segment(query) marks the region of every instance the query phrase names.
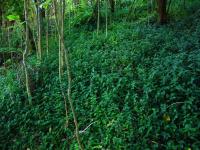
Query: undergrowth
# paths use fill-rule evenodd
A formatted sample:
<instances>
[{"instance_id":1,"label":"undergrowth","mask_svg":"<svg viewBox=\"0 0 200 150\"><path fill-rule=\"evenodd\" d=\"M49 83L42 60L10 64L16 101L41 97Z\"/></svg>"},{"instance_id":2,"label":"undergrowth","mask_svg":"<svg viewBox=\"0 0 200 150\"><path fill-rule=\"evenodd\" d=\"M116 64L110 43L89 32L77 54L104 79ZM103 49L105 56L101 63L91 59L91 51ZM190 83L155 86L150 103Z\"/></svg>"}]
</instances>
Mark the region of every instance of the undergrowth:
<instances>
[{"instance_id":1,"label":"undergrowth","mask_svg":"<svg viewBox=\"0 0 200 150\"><path fill-rule=\"evenodd\" d=\"M75 106L80 130L84 130L89 124L89 128L81 134L82 141L85 149L189 149L196 150L200 148L199 134L200 124L200 114L199 110L200 104L200 24L200 17L198 12L196 14L181 21L164 26L152 25L147 25L143 23L115 22L110 25L107 38L102 30L97 37L96 33L85 30L83 29L80 33L80 28L72 30L70 35L66 32L67 37L66 44L69 48L72 68L73 78L72 96ZM65 129L65 112L64 103L59 86L58 71L57 47L54 39L51 39L50 45L51 51L49 56L45 58L42 64L37 64L35 57L29 57L29 71L33 85L31 85L33 90L33 106L28 106L26 99L23 71L19 66L11 67L10 70L1 69L0 76L0 149L78 149L77 143L74 137L74 131L73 118L71 112L69 115L69 126ZM67 82L64 78L63 83L64 89L67 89ZM38 75L34 74L38 71Z\"/></svg>"}]
</instances>

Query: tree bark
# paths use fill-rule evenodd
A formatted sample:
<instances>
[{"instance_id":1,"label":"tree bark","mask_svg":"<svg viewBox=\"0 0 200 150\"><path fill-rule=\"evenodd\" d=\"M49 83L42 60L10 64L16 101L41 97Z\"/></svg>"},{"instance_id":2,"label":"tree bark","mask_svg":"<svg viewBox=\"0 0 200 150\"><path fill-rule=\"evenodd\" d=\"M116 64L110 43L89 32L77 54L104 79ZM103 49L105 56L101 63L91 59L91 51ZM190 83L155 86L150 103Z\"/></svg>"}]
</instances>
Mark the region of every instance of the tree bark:
<instances>
[{"instance_id":1,"label":"tree bark","mask_svg":"<svg viewBox=\"0 0 200 150\"><path fill-rule=\"evenodd\" d=\"M3 10L1 4L0 7L0 27L2 27L2 23L3 15Z\"/></svg>"},{"instance_id":2,"label":"tree bark","mask_svg":"<svg viewBox=\"0 0 200 150\"><path fill-rule=\"evenodd\" d=\"M71 69L70 62L69 58L70 59L67 51L68 51L65 47L64 37L63 28L62 22L59 23L59 19L57 18L62 18L61 19L63 22L64 20L64 0L62 0L62 6L63 10L62 13L57 14L59 13L56 10L57 6L56 8L56 2L57 4L56 0L53 1L55 12L55 16L56 26L59 38L59 42L61 43L62 52L63 50L65 54L65 63L67 68L67 72L68 88L67 92L68 96L68 99L72 112L74 120L75 128L75 132L78 144L79 144L79 148L82 150L84 149L81 143L79 132L79 128L76 114L72 99L71 92L72 84ZM62 15L59 17L58 16L58 15Z\"/></svg>"},{"instance_id":3,"label":"tree bark","mask_svg":"<svg viewBox=\"0 0 200 150\"><path fill-rule=\"evenodd\" d=\"M29 29L28 33L29 31L28 37L29 35L29 41L28 39L30 47L30 48L32 51L36 51L36 47L33 35L33 33L29 25L28 26L28 31Z\"/></svg>"},{"instance_id":4,"label":"tree bark","mask_svg":"<svg viewBox=\"0 0 200 150\"><path fill-rule=\"evenodd\" d=\"M28 52L28 53L32 51L36 51L36 44L34 38L33 33L29 24L28 25L28 31L29 29L28 33L29 32L28 36L29 40L28 38L29 45L29 49L30 48ZM20 18L21 22L25 22L25 16L21 15L23 16L20 16ZM26 24L23 24L24 28L25 32L26 30Z\"/></svg>"},{"instance_id":5,"label":"tree bark","mask_svg":"<svg viewBox=\"0 0 200 150\"><path fill-rule=\"evenodd\" d=\"M29 38L28 19L28 0L25 0L24 3L24 11L25 15L24 13L25 19L25 32L26 36L25 41L25 49L23 53L23 63L25 75L26 88L28 99L30 106L32 103L32 97L30 89L29 77L26 61L26 59L28 51L28 47L29 41L28 43Z\"/></svg>"},{"instance_id":6,"label":"tree bark","mask_svg":"<svg viewBox=\"0 0 200 150\"><path fill-rule=\"evenodd\" d=\"M114 13L115 11L115 0L109 0L111 9L111 13Z\"/></svg>"},{"instance_id":7,"label":"tree bark","mask_svg":"<svg viewBox=\"0 0 200 150\"><path fill-rule=\"evenodd\" d=\"M46 15L45 19L46 17L46 51L48 57L49 51L49 16L48 12L49 14L49 9L48 7L45 14Z\"/></svg>"},{"instance_id":8,"label":"tree bark","mask_svg":"<svg viewBox=\"0 0 200 150\"><path fill-rule=\"evenodd\" d=\"M166 24L167 22L167 18L168 20L167 15L167 0L157 0L158 9L159 17L159 23L162 24Z\"/></svg>"}]
</instances>

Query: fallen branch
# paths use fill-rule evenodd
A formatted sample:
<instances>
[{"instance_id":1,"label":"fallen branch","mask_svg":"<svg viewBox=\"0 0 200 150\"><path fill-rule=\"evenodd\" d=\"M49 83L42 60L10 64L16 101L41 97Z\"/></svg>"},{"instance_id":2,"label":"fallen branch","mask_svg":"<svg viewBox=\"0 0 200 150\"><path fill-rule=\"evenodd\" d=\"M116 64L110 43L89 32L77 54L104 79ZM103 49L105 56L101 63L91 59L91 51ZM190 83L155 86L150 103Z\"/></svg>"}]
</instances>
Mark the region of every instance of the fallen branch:
<instances>
[{"instance_id":1,"label":"fallen branch","mask_svg":"<svg viewBox=\"0 0 200 150\"><path fill-rule=\"evenodd\" d=\"M79 134L81 134L85 133L88 128L93 124L97 121L91 123L83 130L79 131ZM69 140L70 141L76 137L75 133Z\"/></svg>"},{"instance_id":2,"label":"fallen branch","mask_svg":"<svg viewBox=\"0 0 200 150\"><path fill-rule=\"evenodd\" d=\"M79 134L83 134L85 131L86 133L86 131L90 126L96 122L97 121L90 123L84 130L80 131L79 130Z\"/></svg>"}]
</instances>

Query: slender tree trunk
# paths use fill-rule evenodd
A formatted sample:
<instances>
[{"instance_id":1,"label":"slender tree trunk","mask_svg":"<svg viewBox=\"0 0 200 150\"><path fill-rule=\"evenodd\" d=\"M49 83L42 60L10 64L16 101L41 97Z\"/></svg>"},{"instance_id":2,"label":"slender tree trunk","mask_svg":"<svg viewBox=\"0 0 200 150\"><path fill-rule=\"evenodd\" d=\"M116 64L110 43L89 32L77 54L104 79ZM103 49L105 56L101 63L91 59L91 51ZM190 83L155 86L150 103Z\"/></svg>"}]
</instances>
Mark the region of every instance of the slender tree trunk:
<instances>
[{"instance_id":1,"label":"slender tree trunk","mask_svg":"<svg viewBox=\"0 0 200 150\"><path fill-rule=\"evenodd\" d=\"M57 30L59 30L61 34L62 34L60 30L61 30L62 26L62 2L61 0L59 4L58 5L56 1L54 1L55 16L56 18ZM64 66L64 60L63 56L64 58L64 53L62 49L61 39L62 35L60 37L58 34L59 42L59 80L62 81L62 78Z\"/></svg>"},{"instance_id":2,"label":"slender tree trunk","mask_svg":"<svg viewBox=\"0 0 200 150\"><path fill-rule=\"evenodd\" d=\"M97 36L99 32L100 22L100 0L97 0L97 10L98 8L97 17Z\"/></svg>"},{"instance_id":3,"label":"slender tree trunk","mask_svg":"<svg viewBox=\"0 0 200 150\"><path fill-rule=\"evenodd\" d=\"M169 0L167 10L167 15L169 12L172 0Z\"/></svg>"},{"instance_id":4,"label":"slender tree trunk","mask_svg":"<svg viewBox=\"0 0 200 150\"><path fill-rule=\"evenodd\" d=\"M60 71L61 77L63 75L64 69L64 47L63 49L61 38L65 39L64 38L64 20L65 8L65 4L64 0L61 0L60 3L60 10L59 8L60 12L60 25L61 31L60 46Z\"/></svg>"},{"instance_id":5,"label":"slender tree trunk","mask_svg":"<svg viewBox=\"0 0 200 150\"><path fill-rule=\"evenodd\" d=\"M24 11L25 15L26 29L25 33L26 33L25 45L25 49L23 53L23 63L25 74L26 89L28 97L29 104L31 105L32 103L32 98L30 89L29 84L29 78L28 71L26 63L26 58L28 50L29 40L28 42L29 38L29 31L28 26L29 28L28 23L28 0L24 0Z\"/></svg>"},{"instance_id":6,"label":"slender tree trunk","mask_svg":"<svg viewBox=\"0 0 200 150\"><path fill-rule=\"evenodd\" d=\"M46 14L46 51L48 57L49 51L49 13L48 15L49 11L49 8L47 8L46 12L45 16Z\"/></svg>"},{"instance_id":7,"label":"slender tree trunk","mask_svg":"<svg viewBox=\"0 0 200 150\"><path fill-rule=\"evenodd\" d=\"M115 11L115 0L109 0L111 9L111 13L114 13Z\"/></svg>"},{"instance_id":8,"label":"slender tree trunk","mask_svg":"<svg viewBox=\"0 0 200 150\"><path fill-rule=\"evenodd\" d=\"M65 10L65 0L62 0L60 4L61 6L61 37L60 39L63 39L64 42L64 26ZM60 40L61 46L61 70L63 74L64 68L64 43L63 45L61 40ZM64 99L65 106L66 120L66 128L68 125L68 112L67 101L66 97L64 93L64 90L61 86L62 90L62 91ZM59 84L62 85L62 83Z\"/></svg>"},{"instance_id":9,"label":"slender tree trunk","mask_svg":"<svg viewBox=\"0 0 200 150\"><path fill-rule=\"evenodd\" d=\"M67 49L65 48L64 35L65 34L61 33L63 31L62 26L63 25L59 26L60 25L58 19L58 14L56 13L57 11L55 10L56 22L56 26L58 33L59 38L61 43L61 47L65 53L65 61L67 69L67 73L68 87L68 91L67 89L69 103L71 108L74 120L75 127L75 131L78 144L79 144L79 148L82 150L83 150L83 146L82 146L79 134L79 130L77 118L74 107L71 94L72 83L71 74L71 69L69 57L67 53ZM54 7L56 10L56 0L52 1L54 2ZM64 18L63 19L62 17L64 17L64 15L60 14L61 15L62 20L64 20ZM62 0L63 1L62 5L63 3L64 5L64 0ZM63 8L64 10L64 7Z\"/></svg>"},{"instance_id":10,"label":"slender tree trunk","mask_svg":"<svg viewBox=\"0 0 200 150\"><path fill-rule=\"evenodd\" d=\"M167 23L167 0L157 0L158 9L159 17L159 22L160 24L164 24Z\"/></svg>"},{"instance_id":11,"label":"slender tree trunk","mask_svg":"<svg viewBox=\"0 0 200 150\"><path fill-rule=\"evenodd\" d=\"M98 23L99 8L100 10L99 6L100 8L99 4L100 6L100 0L96 0L94 5L93 12L91 18L91 20L96 19Z\"/></svg>"},{"instance_id":12,"label":"slender tree trunk","mask_svg":"<svg viewBox=\"0 0 200 150\"><path fill-rule=\"evenodd\" d=\"M64 42L64 19L65 7L65 3L64 1L60 1L59 6L61 7L57 8L57 2L54 0L53 3L54 1L55 17L57 19L55 19L57 31L60 33L58 33L59 39L59 76L60 88L64 101L65 107L66 119L66 123L65 125L67 128L68 124L68 113L67 100L64 90L62 83L62 78L63 74L61 72L61 61L64 65L64 58L62 58L61 60L61 56L63 56L64 57L64 49L61 39L62 38ZM61 50L63 52L62 55L61 54Z\"/></svg>"},{"instance_id":13,"label":"slender tree trunk","mask_svg":"<svg viewBox=\"0 0 200 150\"><path fill-rule=\"evenodd\" d=\"M40 8L38 8L38 49L39 59L41 62L42 58L42 42L41 44L42 40L41 27L41 19Z\"/></svg>"},{"instance_id":14,"label":"slender tree trunk","mask_svg":"<svg viewBox=\"0 0 200 150\"><path fill-rule=\"evenodd\" d=\"M37 47L36 49L36 43L34 39L33 31L32 31L30 26L28 23L28 34L29 32L28 36L29 48L28 54L29 53L32 51L36 51ZM20 19L22 22L25 22L25 17L26 16L22 15L21 14ZM24 29L26 30L26 24L23 24Z\"/></svg>"},{"instance_id":15,"label":"slender tree trunk","mask_svg":"<svg viewBox=\"0 0 200 150\"><path fill-rule=\"evenodd\" d=\"M3 10L1 4L0 6L0 27L2 27L3 14Z\"/></svg>"},{"instance_id":16,"label":"slender tree trunk","mask_svg":"<svg viewBox=\"0 0 200 150\"><path fill-rule=\"evenodd\" d=\"M37 48L38 52L37 55L39 60L41 61L42 57L42 45L41 47L42 43L41 45L42 40L41 29L41 14L39 4L40 6L40 0L37 0L36 2L37 16Z\"/></svg>"},{"instance_id":17,"label":"slender tree trunk","mask_svg":"<svg viewBox=\"0 0 200 150\"><path fill-rule=\"evenodd\" d=\"M0 22L1 26L0 25L1 29L1 33L2 31L1 39L2 45L4 40L5 42L5 29L3 28L5 28L3 15L4 15L3 9L1 9L1 14L0 19L1 17L1 24Z\"/></svg>"},{"instance_id":18,"label":"slender tree trunk","mask_svg":"<svg viewBox=\"0 0 200 150\"><path fill-rule=\"evenodd\" d=\"M9 39L7 39L9 51L11 49L10 36L10 27L8 25L7 30L7 37Z\"/></svg>"},{"instance_id":19,"label":"slender tree trunk","mask_svg":"<svg viewBox=\"0 0 200 150\"><path fill-rule=\"evenodd\" d=\"M30 49L29 52L32 50L32 51L36 51L36 44L34 38L33 33L29 25L28 24L29 35L28 39L29 38L28 42L29 42Z\"/></svg>"},{"instance_id":20,"label":"slender tree trunk","mask_svg":"<svg viewBox=\"0 0 200 150\"><path fill-rule=\"evenodd\" d=\"M108 0L105 0L106 6L106 38L108 34Z\"/></svg>"}]
</instances>

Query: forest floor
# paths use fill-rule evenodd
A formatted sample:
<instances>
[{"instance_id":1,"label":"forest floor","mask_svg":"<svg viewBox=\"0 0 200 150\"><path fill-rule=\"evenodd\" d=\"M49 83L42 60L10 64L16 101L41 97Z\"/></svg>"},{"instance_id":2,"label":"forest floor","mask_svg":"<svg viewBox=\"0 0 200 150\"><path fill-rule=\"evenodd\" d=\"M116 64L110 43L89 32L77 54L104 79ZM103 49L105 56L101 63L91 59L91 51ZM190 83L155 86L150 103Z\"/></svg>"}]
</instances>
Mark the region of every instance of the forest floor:
<instances>
[{"instance_id":1,"label":"forest floor","mask_svg":"<svg viewBox=\"0 0 200 150\"><path fill-rule=\"evenodd\" d=\"M187 149L196 149L200 148L199 134L200 124L200 114L199 110L200 104L200 15L198 11L189 17L182 18L164 26L160 26L156 24L147 24L147 20L138 22L116 21L109 25L108 30L108 36L106 36L105 31L101 30L98 35L86 27L73 29L70 33L66 29L66 45L69 49L72 69L72 80L73 78L72 96L76 110L80 130L85 129L89 124L93 124L80 136L85 149ZM33 84L33 105L29 106L26 99L26 95L24 83L23 69L19 66L11 66L9 70L0 72L0 149L73 149L77 149L78 145L74 137L74 127L72 114L69 108L69 124L67 128L64 126L66 121L64 103L60 88L58 76L58 43L54 38L50 38L50 54L44 58L43 63L38 64L34 55L28 58L28 65L30 78ZM67 87L66 72L64 72L63 87L66 92Z\"/></svg>"}]
</instances>

